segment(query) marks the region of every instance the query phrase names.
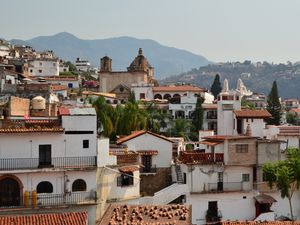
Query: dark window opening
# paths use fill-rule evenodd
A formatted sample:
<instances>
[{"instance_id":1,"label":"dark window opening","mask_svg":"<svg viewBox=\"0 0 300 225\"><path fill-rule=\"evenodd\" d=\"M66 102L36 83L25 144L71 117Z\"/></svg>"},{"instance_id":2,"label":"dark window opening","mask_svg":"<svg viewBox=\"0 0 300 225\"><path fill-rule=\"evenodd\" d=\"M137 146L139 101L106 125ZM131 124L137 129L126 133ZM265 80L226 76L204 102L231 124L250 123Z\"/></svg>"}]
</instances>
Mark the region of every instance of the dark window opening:
<instances>
[{"instance_id":1,"label":"dark window opening","mask_svg":"<svg viewBox=\"0 0 300 225\"><path fill-rule=\"evenodd\" d=\"M83 140L83 148L89 148L89 140Z\"/></svg>"},{"instance_id":2,"label":"dark window opening","mask_svg":"<svg viewBox=\"0 0 300 225\"><path fill-rule=\"evenodd\" d=\"M42 181L44 182L40 182L37 186L37 193L53 193L53 186L50 182L46 181Z\"/></svg>"},{"instance_id":3,"label":"dark window opening","mask_svg":"<svg viewBox=\"0 0 300 225\"><path fill-rule=\"evenodd\" d=\"M74 181L72 185L72 192L82 191L86 191L87 190L87 186L85 181L82 179L78 179Z\"/></svg>"},{"instance_id":4,"label":"dark window opening","mask_svg":"<svg viewBox=\"0 0 300 225\"><path fill-rule=\"evenodd\" d=\"M51 145L39 145L39 167L47 167L51 166L52 162L51 161Z\"/></svg>"},{"instance_id":5,"label":"dark window opening","mask_svg":"<svg viewBox=\"0 0 300 225\"><path fill-rule=\"evenodd\" d=\"M123 174L117 178L117 186L129 186L134 184L134 182L133 173L125 173Z\"/></svg>"}]
</instances>

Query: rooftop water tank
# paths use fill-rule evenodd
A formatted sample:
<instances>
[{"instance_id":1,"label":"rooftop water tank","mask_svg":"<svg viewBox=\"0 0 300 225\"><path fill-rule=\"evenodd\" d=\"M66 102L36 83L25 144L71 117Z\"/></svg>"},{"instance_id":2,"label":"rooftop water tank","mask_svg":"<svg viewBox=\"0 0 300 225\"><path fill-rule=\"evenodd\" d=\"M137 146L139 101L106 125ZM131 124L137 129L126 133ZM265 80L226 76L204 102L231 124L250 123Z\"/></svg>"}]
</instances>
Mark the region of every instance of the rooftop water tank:
<instances>
[{"instance_id":1,"label":"rooftop water tank","mask_svg":"<svg viewBox=\"0 0 300 225\"><path fill-rule=\"evenodd\" d=\"M35 110L45 110L46 108L46 100L41 96L36 96L38 97L34 97L32 100L32 108Z\"/></svg>"}]
</instances>

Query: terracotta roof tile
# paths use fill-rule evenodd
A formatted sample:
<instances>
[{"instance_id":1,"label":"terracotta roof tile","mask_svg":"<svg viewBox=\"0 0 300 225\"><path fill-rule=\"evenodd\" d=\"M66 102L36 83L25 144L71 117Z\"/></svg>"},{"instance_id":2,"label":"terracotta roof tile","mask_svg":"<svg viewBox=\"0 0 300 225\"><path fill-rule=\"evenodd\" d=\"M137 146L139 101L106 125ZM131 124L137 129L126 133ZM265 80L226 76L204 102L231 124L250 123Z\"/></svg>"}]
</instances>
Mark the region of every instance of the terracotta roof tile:
<instances>
[{"instance_id":1,"label":"terracotta roof tile","mask_svg":"<svg viewBox=\"0 0 300 225\"><path fill-rule=\"evenodd\" d=\"M86 212L68 212L66 213L61 213L41 214L37 214L12 216L14 215L6 216L0 216L0 224L3 225L33 225L31 224L40 225L86 225L88 220L88 213Z\"/></svg>"},{"instance_id":2,"label":"terracotta roof tile","mask_svg":"<svg viewBox=\"0 0 300 225\"><path fill-rule=\"evenodd\" d=\"M51 90L54 91L59 91L66 90L69 88L65 85L53 85L55 84L51 85Z\"/></svg>"},{"instance_id":3,"label":"terracotta roof tile","mask_svg":"<svg viewBox=\"0 0 300 225\"><path fill-rule=\"evenodd\" d=\"M30 76L29 79L34 80L39 80L41 78L47 81L78 81L78 77L69 76L65 77L57 76L44 76L42 77Z\"/></svg>"},{"instance_id":4,"label":"terracotta roof tile","mask_svg":"<svg viewBox=\"0 0 300 225\"><path fill-rule=\"evenodd\" d=\"M119 171L124 173L133 172L139 170L139 166L123 166L119 168Z\"/></svg>"},{"instance_id":5,"label":"terracotta roof tile","mask_svg":"<svg viewBox=\"0 0 300 225\"><path fill-rule=\"evenodd\" d=\"M141 131L137 131L129 135L122 138L118 139L116 143L119 144L121 144L135 138L147 133L149 134L157 137L170 142L172 143L174 142L168 139L168 138L158 134L148 131L144 130L139 130Z\"/></svg>"},{"instance_id":6,"label":"terracotta roof tile","mask_svg":"<svg viewBox=\"0 0 300 225\"><path fill-rule=\"evenodd\" d=\"M193 92L204 92L205 90L201 88L195 86L187 85L183 85L179 86L163 86L153 87L153 92L188 92L186 91Z\"/></svg>"},{"instance_id":7,"label":"terracotta roof tile","mask_svg":"<svg viewBox=\"0 0 300 225\"><path fill-rule=\"evenodd\" d=\"M294 221L294 223L291 221L222 221L221 224L224 225L294 225L300 225L300 221Z\"/></svg>"},{"instance_id":8,"label":"terracotta roof tile","mask_svg":"<svg viewBox=\"0 0 300 225\"><path fill-rule=\"evenodd\" d=\"M0 133L31 133L48 132L52 132L57 133L64 132L64 128L60 127L46 128L48 127L43 127L39 128L0 128Z\"/></svg>"},{"instance_id":9,"label":"terracotta roof tile","mask_svg":"<svg viewBox=\"0 0 300 225\"><path fill-rule=\"evenodd\" d=\"M237 118L270 118L272 115L266 110L252 110L246 109L248 110L235 110L234 112Z\"/></svg>"},{"instance_id":10,"label":"terracotta roof tile","mask_svg":"<svg viewBox=\"0 0 300 225\"><path fill-rule=\"evenodd\" d=\"M211 140L222 141L226 140L230 140L247 139L255 139L257 138L252 136L236 135L215 135L211 136L207 136L202 138L206 140L204 141Z\"/></svg>"},{"instance_id":11,"label":"terracotta roof tile","mask_svg":"<svg viewBox=\"0 0 300 225\"><path fill-rule=\"evenodd\" d=\"M279 130L279 134L277 135L282 136L300 136L300 126L278 126Z\"/></svg>"},{"instance_id":12,"label":"terracotta roof tile","mask_svg":"<svg viewBox=\"0 0 300 225\"><path fill-rule=\"evenodd\" d=\"M111 204L107 209L100 221L95 224L100 225L126 224L161 224L161 225L165 224L188 225L192 225L191 216L191 207L184 205L123 205Z\"/></svg>"},{"instance_id":13,"label":"terracotta roof tile","mask_svg":"<svg viewBox=\"0 0 300 225\"><path fill-rule=\"evenodd\" d=\"M138 150L137 152L141 155L158 155L158 151L156 150Z\"/></svg>"}]
</instances>

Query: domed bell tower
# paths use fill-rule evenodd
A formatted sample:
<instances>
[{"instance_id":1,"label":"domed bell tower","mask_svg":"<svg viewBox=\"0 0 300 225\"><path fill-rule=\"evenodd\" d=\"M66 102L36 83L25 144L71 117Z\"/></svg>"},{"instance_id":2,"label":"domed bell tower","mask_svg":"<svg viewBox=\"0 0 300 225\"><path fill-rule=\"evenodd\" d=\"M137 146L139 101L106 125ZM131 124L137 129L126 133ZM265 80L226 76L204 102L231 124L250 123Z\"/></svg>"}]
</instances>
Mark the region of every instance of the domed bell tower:
<instances>
[{"instance_id":1,"label":"domed bell tower","mask_svg":"<svg viewBox=\"0 0 300 225\"><path fill-rule=\"evenodd\" d=\"M100 63L101 67L100 65L100 72L112 72L112 59L107 56L106 56L102 58L101 58Z\"/></svg>"}]
</instances>

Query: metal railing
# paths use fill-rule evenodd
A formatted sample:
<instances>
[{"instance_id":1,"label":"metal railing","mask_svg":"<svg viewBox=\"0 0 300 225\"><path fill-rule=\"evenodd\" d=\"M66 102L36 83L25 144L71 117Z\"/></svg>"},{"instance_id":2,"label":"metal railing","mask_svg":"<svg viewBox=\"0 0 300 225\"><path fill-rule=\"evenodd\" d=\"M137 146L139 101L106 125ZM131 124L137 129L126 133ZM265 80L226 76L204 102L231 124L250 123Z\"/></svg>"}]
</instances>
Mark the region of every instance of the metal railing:
<instances>
[{"instance_id":1,"label":"metal railing","mask_svg":"<svg viewBox=\"0 0 300 225\"><path fill-rule=\"evenodd\" d=\"M96 199L97 199L95 190L90 192L75 192L59 194L37 194L37 207L57 206L62 205L70 205L87 204L91 204L96 203ZM30 202L32 203L32 195L30 198Z\"/></svg>"},{"instance_id":2,"label":"metal railing","mask_svg":"<svg viewBox=\"0 0 300 225\"><path fill-rule=\"evenodd\" d=\"M208 192L218 192L235 191L242 191L243 189L243 182L219 182L215 183L208 183Z\"/></svg>"},{"instance_id":3,"label":"metal railing","mask_svg":"<svg viewBox=\"0 0 300 225\"><path fill-rule=\"evenodd\" d=\"M41 162L39 158L5 158L0 159L0 170L8 170L27 169L48 168L79 168L96 167L97 165L97 160L96 156L85 156L83 157L55 157L45 163L46 162Z\"/></svg>"},{"instance_id":4,"label":"metal railing","mask_svg":"<svg viewBox=\"0 0 300 225\"><path fill-rule=\"evenodd\" d=\"M94 190L89 192L75 192L56 194L47 193L43 194L37 194L36 196L36 200L31 194L28 199L27 201L25 198L20 202L22 203L18 203L6 205L1 204L1 199L0 202L0 209L11 208L39 208L57 206L70 205L74 205L95 204L97 201L97 194Z\"/></svg>"},{"instance_id":5,"label":"metal railing","mask_svg":"<svg viewBox=\"0 0 300 225\"><path fill-rule=\"evenodd\" d=\"M156 173L157 171L156 165L152 165L151 167L141 167L140 169L140 173Z\"/></svg>"}]
</instances>

